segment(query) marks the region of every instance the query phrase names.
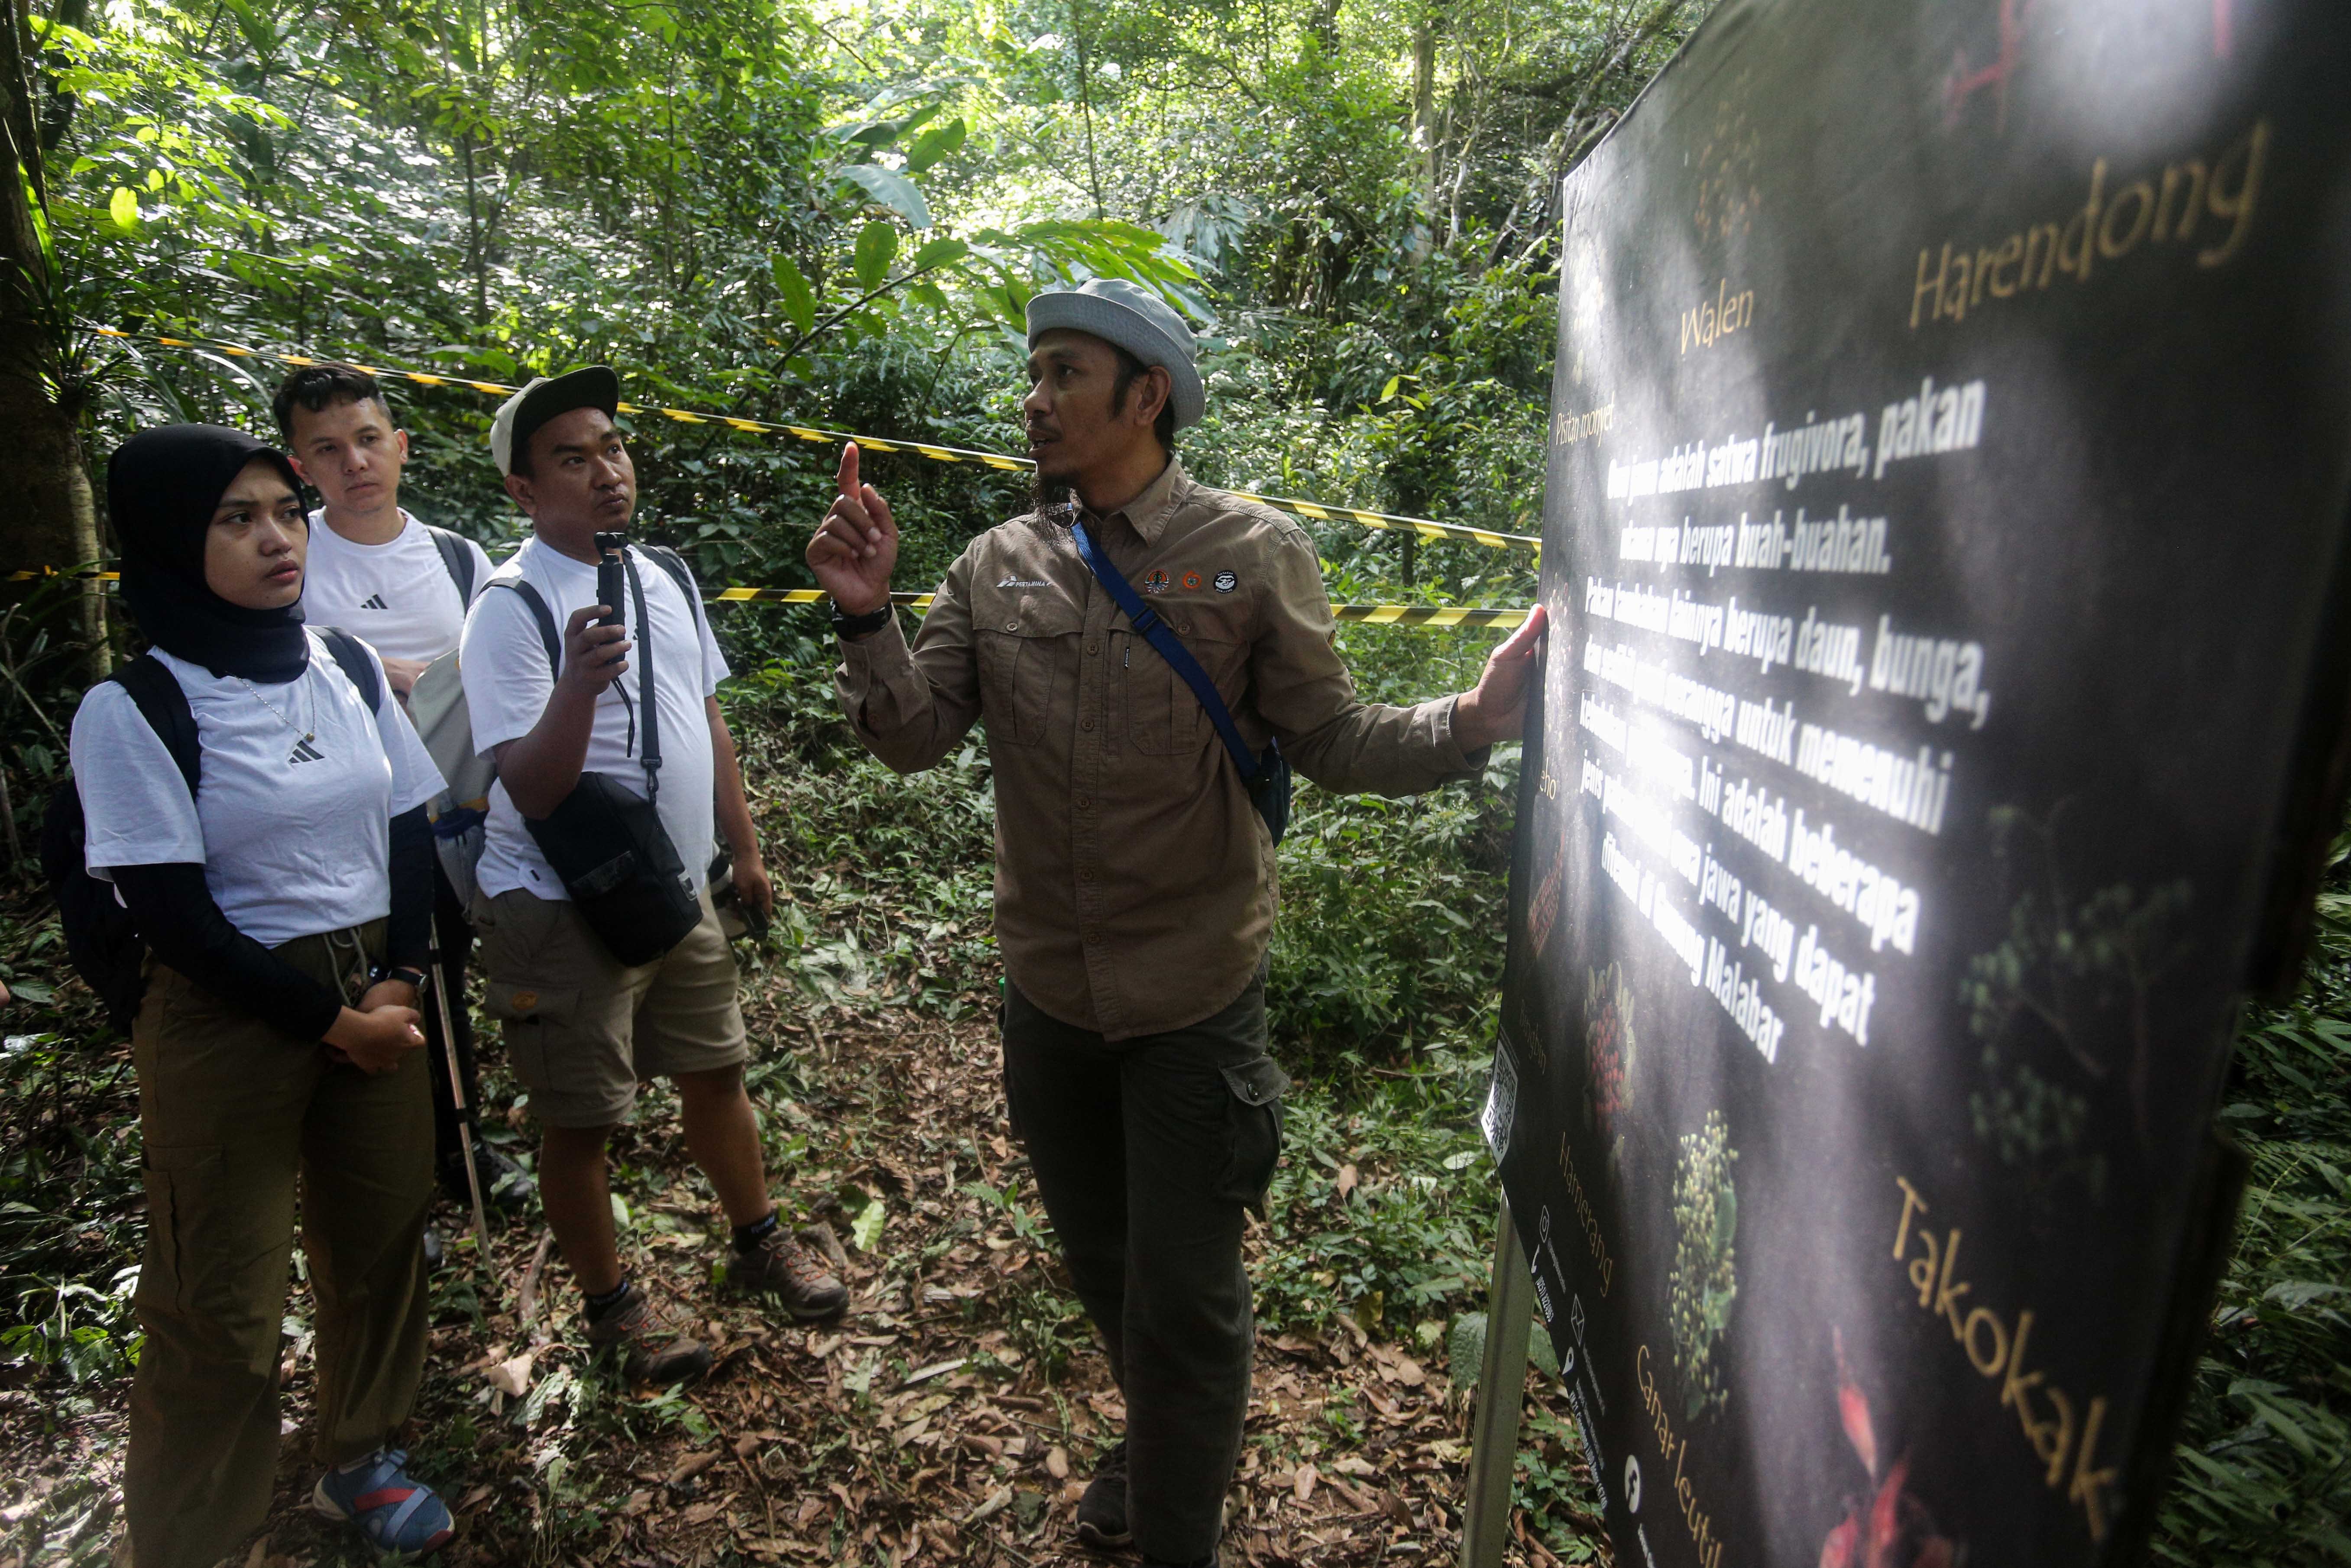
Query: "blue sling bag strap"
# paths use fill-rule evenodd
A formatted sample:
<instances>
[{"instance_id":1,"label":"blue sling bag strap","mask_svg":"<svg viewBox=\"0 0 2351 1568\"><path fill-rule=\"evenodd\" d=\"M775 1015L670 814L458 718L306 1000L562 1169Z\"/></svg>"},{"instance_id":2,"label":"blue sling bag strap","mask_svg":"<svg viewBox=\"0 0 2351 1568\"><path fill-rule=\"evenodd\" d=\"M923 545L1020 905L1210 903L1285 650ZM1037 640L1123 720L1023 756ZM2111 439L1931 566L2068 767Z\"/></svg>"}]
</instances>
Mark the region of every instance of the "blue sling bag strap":
<instances>
[{"instance_id":1,"label":"blue sling bag strap","mask_svg":"<svg viewBox=\"0 0 2351 1568\"><path fill-rule=\"evenodd\" d=\"M1217 730L1275 843L1279 844L1286 831L1290 801L1290 768L1272 738L1261 758L1251 751L1210 677L1161 617L1142 601L1125 579L1097 548L1081 520L1072 519L1072 538L1081 559L1128 617L1134 630L1143 636L1191 690Z\"/></svg>"}]
</instances>

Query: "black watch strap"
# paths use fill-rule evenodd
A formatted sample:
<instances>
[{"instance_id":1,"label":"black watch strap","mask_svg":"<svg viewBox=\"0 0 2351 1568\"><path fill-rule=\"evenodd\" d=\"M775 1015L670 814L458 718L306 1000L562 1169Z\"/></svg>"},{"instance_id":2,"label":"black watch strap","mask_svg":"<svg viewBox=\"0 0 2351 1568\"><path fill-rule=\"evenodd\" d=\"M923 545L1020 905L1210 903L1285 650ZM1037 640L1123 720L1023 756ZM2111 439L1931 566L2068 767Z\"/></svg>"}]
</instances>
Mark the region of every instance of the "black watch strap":
<instances>
[{"instance_id":1,"label":"black watch strap","mask_svg":"<svg viewBox=\"0 0 2351 1568\"><path fill-rule=\"evenodd\" d=\"M867 635L881 629L891 618L893 607L887 601L872 612L858 615L844 615L836 603L831 612L831 626L837 636L846 641Z\"/></svg>"},{"instance_id":2,"label":"black watch strap","mask_svg":"<svg viewBox=\"0 0 2351 1568\"><path fill-rule=\"evenodd\" d=\"M421 991L427 977L423 970L412 966L396 966L378 964L370 970L370 985L381 983L386 980L399 980Z\"/></svg>"}]
</instances>

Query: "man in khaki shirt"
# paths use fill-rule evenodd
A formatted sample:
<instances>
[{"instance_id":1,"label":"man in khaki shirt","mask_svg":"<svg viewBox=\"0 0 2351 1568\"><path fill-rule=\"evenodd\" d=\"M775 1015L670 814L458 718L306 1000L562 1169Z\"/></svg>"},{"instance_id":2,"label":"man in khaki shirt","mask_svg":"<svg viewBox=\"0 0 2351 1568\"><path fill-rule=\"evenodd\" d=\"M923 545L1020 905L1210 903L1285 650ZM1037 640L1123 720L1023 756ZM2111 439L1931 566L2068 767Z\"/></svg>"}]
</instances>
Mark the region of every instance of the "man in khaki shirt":
<instances>
[{"instance_id":1,"label":"man in khaki shirt","mask_svg":"<svg viewBox=\"0 0 2351 1568\"><path fill-rule=\"evenodd\" d=\"M1094 1545L1136 1544L1149 1563L1212 1563L1246 1410L1253 1333L1240 1251L1244 1209L1260 1205L1279 1152L1281 1074L1267 1054L1262 973L1276 903L1275 844L1235 761L1194 693L1132 625L1073 548L1071 494L1098 547L1207 670L1253 753L1273 737L1295 768L1329 790L1408 794L1479 773L1488 746L1518 736L1541 612L1493 654L1476 690L1405 708L1360 703L1332 643L1333 621L1311 538L1287 517L1195 483L1172 455L1174 429L1199 419L1204 398L1189 329L1157 297L1124 281L1101 279L1031 301L1029 423L1040 507L976 538L949 571L911 650L887 601L898 537L887 505L844 451L838 498L807 549L841 637L841 700L862 742L900 773L933 767L979 721L988 738L997 803L996 926L1008 973L1003 1029L1008 1111L1128 1407L1128 1437L1107 1454L1079 1508L1078 1533Z\"/></svg>"}]
</instances>

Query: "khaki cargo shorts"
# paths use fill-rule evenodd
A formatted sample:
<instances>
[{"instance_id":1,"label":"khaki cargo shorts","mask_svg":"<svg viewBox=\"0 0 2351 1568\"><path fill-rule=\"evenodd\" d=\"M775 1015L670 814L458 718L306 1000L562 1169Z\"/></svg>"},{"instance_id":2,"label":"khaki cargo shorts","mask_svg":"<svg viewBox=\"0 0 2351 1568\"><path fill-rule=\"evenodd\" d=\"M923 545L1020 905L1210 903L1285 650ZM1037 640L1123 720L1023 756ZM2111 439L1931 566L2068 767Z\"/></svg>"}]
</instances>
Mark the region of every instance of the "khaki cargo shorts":
<instances>
[{"instance_id":1,"label":"khaki cargo shorts","mask_svg":"<svg viewBox=\"0 0 2351 1568\"><path fill-rule=\"evenodd\" d=\"M529 1092L529 1109L543 1123L568 1128L602 1128L628 1119L641 1082L735 1066L748 1060L746 1031L737 997L738 970L705 889L701 897L701 920L676 946L652 963L631 967L619 964L569 901L543 899L520 889L474 901L488 1013L501 1021L512 1069Z\"/></svg>"}]
</instances>

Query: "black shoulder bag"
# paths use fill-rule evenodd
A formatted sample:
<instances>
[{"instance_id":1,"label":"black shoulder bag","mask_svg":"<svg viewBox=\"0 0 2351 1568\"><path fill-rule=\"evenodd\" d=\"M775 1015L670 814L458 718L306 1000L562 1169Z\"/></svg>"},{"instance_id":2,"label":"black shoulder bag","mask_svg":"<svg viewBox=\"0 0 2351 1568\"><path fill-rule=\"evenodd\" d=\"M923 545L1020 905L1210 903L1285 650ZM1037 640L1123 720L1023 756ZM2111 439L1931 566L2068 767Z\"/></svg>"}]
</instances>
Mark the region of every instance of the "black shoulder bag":
<instances>
[{"instance_id":1,"label":"black shoulder bag","mask_svg":"<svg viewBox=\"0 0 2351 1568\"><path fill-rule=\"evenodd\" d=\"M543 820L524 819L526 827L582 916L619 962L631 967L654 961L674 947L701 920L698 896L657 810L661 754L652 630L633 552L627 567L637 631L636 658L643 734L640 756L647 789L641 797L608 775L583 769L573 790ZM536 588L520 575L500 572L488 585L513 590L532 609L556 674L560 674L561 645L552 612Z\"/></svg>"}]
</instances>

